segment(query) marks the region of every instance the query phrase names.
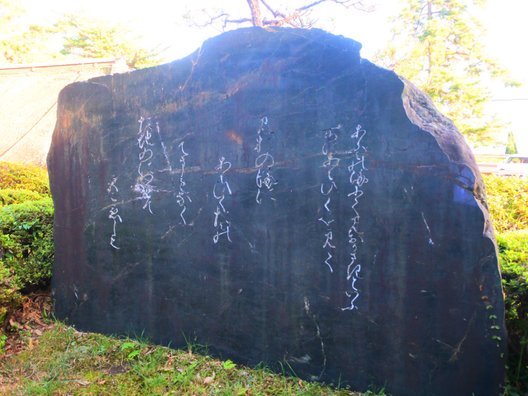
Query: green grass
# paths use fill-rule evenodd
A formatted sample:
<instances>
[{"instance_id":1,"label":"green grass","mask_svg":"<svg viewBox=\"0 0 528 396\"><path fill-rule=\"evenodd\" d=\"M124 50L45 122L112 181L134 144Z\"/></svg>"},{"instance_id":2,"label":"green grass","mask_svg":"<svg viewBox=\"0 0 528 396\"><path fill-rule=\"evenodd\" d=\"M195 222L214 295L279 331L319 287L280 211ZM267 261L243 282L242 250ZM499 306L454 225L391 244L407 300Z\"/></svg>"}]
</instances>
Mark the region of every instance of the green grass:
<instances>
[{"instance_id":1,"label":"green grass","mask_svg":"<svg viewBox=\"0 0 528 396\"><path fill-rule=\"evenodd\" d=\"M228 361L220 361L196 352L190 346L187 351L175 350L129 339L123 340L92 333L80 333L58 322L52 329L44 332L33 347L0 362L0 395L167 395L171 394L186 395L362 395L345 389L333 389L322 385L272 373L264 368L251 369Z\"/></svg>"}]
</instances>

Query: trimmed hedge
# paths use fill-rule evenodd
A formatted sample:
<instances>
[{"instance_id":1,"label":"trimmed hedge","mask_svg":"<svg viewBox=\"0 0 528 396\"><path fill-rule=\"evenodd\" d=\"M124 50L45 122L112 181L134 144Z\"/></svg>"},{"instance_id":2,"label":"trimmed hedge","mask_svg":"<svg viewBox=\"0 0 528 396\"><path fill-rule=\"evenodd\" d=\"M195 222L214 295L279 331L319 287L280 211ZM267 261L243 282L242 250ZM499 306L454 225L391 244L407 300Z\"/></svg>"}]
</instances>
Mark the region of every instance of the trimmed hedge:
<instances>
[{"instance_id":1,"label":"trimmed hedge","mask_svg":"<svg viewBox=\"0 0 528 396\"><path fill-rule=\"evenodd\" d=\"M33 201L40 200L46 196L37 192L23 189L15 189L9 188L7 189L0 189L0 207L15 204L21 203L27 201Z\"/></svg>"},{"instance_id":2,"label":"trimmed hedge","mask_svg":"<svg viewBox=\"0 0 528 396\"><path fill-rule=\"evenodd\" d=\"M528 179L522 179L518 177L506 177L491 175L483 175L484 182L486 188L487 200L494 227L497 232L503 232L528 229Z\"/></svg>"},{"instance_id":3,"label":"trimmed hedge","mask_svg":"<svg viewBox=\"0 0 528 396\"><path fill-rule=\"evenodd\" d=\"M47 286L51 277L51 271L54 254L53 235L53 204L51 198L47 197L37 201L28 201L18 204L13 204L0 208L0 261L6 267L12 270L20 283L22 289L36 286Z\"/></svg>"},{"instance_id":4,"label":"trimmed hedge","mask_svg":"<svg viewBox=\"0 0 528 396\"><path fill-rule=\"evenodd\" d=\"M22 300L22 296L19 292L19 286L15 276L9 269L5 267L0 260L0 337L2 337L7 327L9 318L14 311L18 308ZM0 347L0 355L2 352L2 347Z\"/></svg>"},{"instance_id":5,"label":"trimmed hedge","mask_svg":"<svg viewBox=\"0 0 528 396\"><path fill-rule=\"evenodd\" d=\"M509 351L508 366L508 384L519 392L528 392L528 386L528 230L521 230L497 235L500 262L505 299L506 317L506 325L508 332L508 347Z\"/></svg>"},{"instance_id":6,"label":"trimmed hedge","mask_svg":"<svg viewBox=\"0 0 528 396\"><path fill-rule=\"evenodd\" d=\"M36 192L40 194L50 195L48 176L46 169L33 165L28 165L16 163L4 162L0 162L0 189L9 189L28 190Z\"/></svg>"},{"instance_id":7,"label":"trimmed hedge","mask_svg":"<svg viewBox=\"0 0 528 396\"><path fill-rule=\"evenodd\" d=\"M50 196L48 177L46 170L37 166L12 163L0 162L0 356L3 351L7 337L5 333L9 326L9 320L12 315L20 306L24 298L21 291L36 286L43 286L49 284L53 257L53 207Z\"/></svg>"}]
</instances>

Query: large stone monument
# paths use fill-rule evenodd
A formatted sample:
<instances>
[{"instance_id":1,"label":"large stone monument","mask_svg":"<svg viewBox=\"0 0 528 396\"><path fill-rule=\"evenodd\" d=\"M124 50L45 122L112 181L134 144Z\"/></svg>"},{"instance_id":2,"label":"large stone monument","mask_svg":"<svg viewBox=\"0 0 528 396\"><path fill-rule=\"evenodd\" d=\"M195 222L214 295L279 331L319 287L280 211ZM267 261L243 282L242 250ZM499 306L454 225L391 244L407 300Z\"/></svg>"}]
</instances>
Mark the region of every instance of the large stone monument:
<instances>
[{"instance_id":1,"label":"large stone monument","mask_svg":"<svg viewBox=\"0 0 528 396\"><path fill-rule=\"evenodd\" d=\"M498 395L503 379L505 343L503 300L495 246L484 195L482 180L470 150L452 123L436 111L430 100L407 81L359 57L360 43L317 30L278 29L271 31L254 28L229 32L210 40L188 58L154 68L99 78L70 85L60 93L58 119L48 160L54 202L56 258L53 281L56 315L81 329L108 333L145 334L156 342L182 346L186 339L208 345L212 353L247 364L288 362L297 375L310 379L349 385L357 391L380 385L393 395Z\"/></svg>"}]
</instances>

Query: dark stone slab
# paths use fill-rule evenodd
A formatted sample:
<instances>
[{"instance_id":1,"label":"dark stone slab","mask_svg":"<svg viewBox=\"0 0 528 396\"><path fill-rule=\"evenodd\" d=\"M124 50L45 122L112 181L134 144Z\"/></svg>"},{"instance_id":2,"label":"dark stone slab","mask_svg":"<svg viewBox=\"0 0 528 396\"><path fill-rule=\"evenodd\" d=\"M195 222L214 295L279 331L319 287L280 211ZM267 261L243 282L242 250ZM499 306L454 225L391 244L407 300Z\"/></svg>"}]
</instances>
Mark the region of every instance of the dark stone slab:
<instances>
[{"instance_id":1,"label":"dark stone slab","mask_svg":"<svg viewBox=\"0 0 528 396\"><path fill-rule=\"evenodd\" d=\"M55 206L56 261L53 281L56 315L81 329L109 333L145 334L157 342L183 346L186 339L209 345L210 352L248 364L287 362L301 377L349 385L357 391L380 385L394 395L497 395L503 380L505 341L503 300L494 239L485 203L482 180L467 145L452 123L436 111L428 98L407 82L359 57L360 43L323 32L282 29L271 32L254 28L226 33L205 43L199 51L186 59L150 69L95 79L66 87L60 94L58 120L48 161Z\"/></svg>"}]
</instances>

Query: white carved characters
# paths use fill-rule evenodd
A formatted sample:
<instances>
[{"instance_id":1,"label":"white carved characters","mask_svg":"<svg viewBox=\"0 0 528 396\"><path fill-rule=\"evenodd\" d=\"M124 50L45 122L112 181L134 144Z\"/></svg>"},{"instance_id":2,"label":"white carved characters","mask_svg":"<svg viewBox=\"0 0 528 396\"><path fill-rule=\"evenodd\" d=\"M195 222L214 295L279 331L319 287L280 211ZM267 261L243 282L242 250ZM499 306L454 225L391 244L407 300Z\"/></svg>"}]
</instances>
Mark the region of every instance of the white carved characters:
<instances>
[{"instance_id":1,"label":"white carved characters","mask_svg":"<svg viewBox=\"0 0 528 396\"><path fill-rule=\"evenodd\" d=\"M324 198L323 211L323 215L317 220L323 223L326 227L324 238L323 248L326 254L326 258L324 263L332 274L334 271L333 264L334 252L336 248L335 242L333 242L334 236L334 231L332 225L335 221L331 206L333 196L337 190L335 179L334 171L339 165L341 159L335 156L335 146L342 125L338 125L335 127L323 130L325 140L320 152L327 158L323 161L322 166L326 171L326 177L322 182L320 186L320 192Z\"/></svg>"},{"instance_id":2,"label":"white carved characters","mask_svg":"<svg viewBox=\"0 0 528 396\"><path fill-rule=\"evenodd\" d=\"M110 246L117 250L121 248L116 245L117 231L117 224L122 223L122 219L119 214L119 210L117 207L117 194L120 192L116 184L118 179L117 177L113 176L111 181L108 184L107 191L109 195L111 201L111 205L109 211L108 218L113 221L112 228L112 233L110 237Z\"/></svg>"},{"instance_id":3,"label":"white carved characters","mask_svg":"<svg viewBox=\"0 0 528 396\"><path fill-rule=\"evenodd\" d=\"M229 212L224 206L224 202L226 195L233 195L225 174L231 169L232 164L223 157L219 158L219 163L215 168L218 173L218 178L213 188L213 196L217 203L214 213L214 220L213 224L216 232L213 237L214 244L217 244L222 236L224 236L231 243L230 230L231 223L228 216Z\"/></svg>"},{"instance_id":4,"label":"white carved characters","mask_svg":"<svg viewBox=\"0 0 528 396\"><path fill-rule=\"evenodd\" d=\"M362 233L359 231L360 215L358 208L360 198L364 195L363 186L368 183L368 179L365 174L367 170L365 163L365 155L367 151L366 147L361 143L366 134L366 130L362 126L358 124L355 130L350 136L354 147L352 160L348 167L349 177L349 181L351 189L347 195L351 200L352 216L350 220L350 226L348 230L348 242L350 247L349 260L346 277L350 288L346 291L346 295L349 300L349 304L341 310L351 310L358 309L356 302L360 295L360 292L356 285L360 278L361 268L361 264L357 262L357 253L359 245L363 243Z\"/></svg>"},{"instance_id":5,"label":"white carved characters","mask_svg":"<svg viewBox=\"0 0 528 396\"><path fill-rule=\"evenodd\" d=\"M259 154L255 160L255 167L257 170L255 181L257 186L257 193L255 199L258 204L262 204L262 199L261 194L264 189L268 192L272 192L274 188L278 183L273 174L272 170L275 164L274 156L269 152L260 153L262 150L263 136L272 134L269 127L268 118L265 116L260 119L260 127L257 133L256 145L253 150ZM275 198L271 196L270 200L275 200Z\"/></svg>"}]
</instances>

